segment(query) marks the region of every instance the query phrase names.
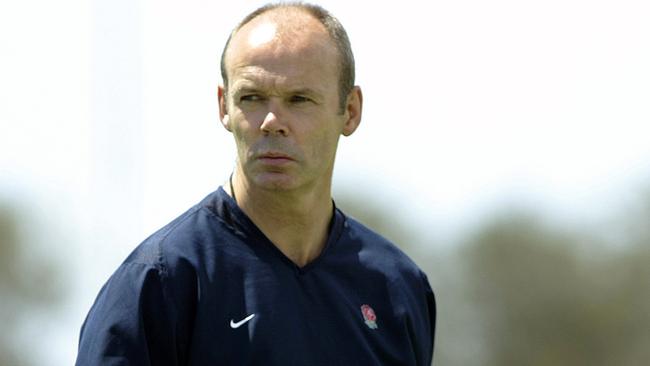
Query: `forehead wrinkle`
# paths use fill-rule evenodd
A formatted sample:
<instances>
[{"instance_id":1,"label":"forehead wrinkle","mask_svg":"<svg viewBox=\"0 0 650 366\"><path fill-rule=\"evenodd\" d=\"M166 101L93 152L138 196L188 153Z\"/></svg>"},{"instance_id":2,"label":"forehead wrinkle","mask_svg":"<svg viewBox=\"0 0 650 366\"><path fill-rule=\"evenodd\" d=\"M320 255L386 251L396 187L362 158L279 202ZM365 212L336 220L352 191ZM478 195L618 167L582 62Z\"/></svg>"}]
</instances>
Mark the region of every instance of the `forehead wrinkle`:
<instances>
[{"instance_id":1,"label":"forehead wrinkle","mask_svg":"<svg viewBox=\"0 0 650 366\"><path fill-rule=\"evenodd\" d=\"M242 89L263 90L274 90L278 89L278 85L283 83L288 78L277 73L254 66L243 66L235 70L233 82L233 89L237 91Z\"/></svg>"},{"instance_id":2,"label":"forehead wrinkle","mask_svg":"<svg viewBox=\"0 0 650 366\"><path fill-rule=\"evenodd\" d=\"M244 90L256 90L268 92L273 91L278 94L289 93L305 93L317 95L321 95L325 92L315 84L303 81L305 78L295 77L281 73L277 73L257 66L244 66L237 69L235 73L232 88L234 93Z\"/></svg>"}]
</instances>

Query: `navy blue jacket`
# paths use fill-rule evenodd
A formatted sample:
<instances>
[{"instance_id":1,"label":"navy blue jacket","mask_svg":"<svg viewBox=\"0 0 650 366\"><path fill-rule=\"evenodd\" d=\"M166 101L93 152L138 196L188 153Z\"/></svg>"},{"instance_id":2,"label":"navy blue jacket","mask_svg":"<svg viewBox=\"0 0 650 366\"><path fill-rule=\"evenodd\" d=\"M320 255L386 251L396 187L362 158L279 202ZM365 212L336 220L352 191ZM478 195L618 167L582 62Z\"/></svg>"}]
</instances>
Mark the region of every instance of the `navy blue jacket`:
<instances>
[{"instance_id":1,"label":"navy blue jacket","mask_svg":"<svg viewBox=\"0 0 650 366\"><path fill-rule=\"evenodd\" d=\"M77 362L78 366L107 365L339 365L430 365L432 358L436 310L432 291L425 275L406 255L385 239L335 209L326 246L318 258L304 267L298 267L278 250L239 208L221 188L139 245L111 277L101 290L82 327Z\"/></svg>"}]
</instances>

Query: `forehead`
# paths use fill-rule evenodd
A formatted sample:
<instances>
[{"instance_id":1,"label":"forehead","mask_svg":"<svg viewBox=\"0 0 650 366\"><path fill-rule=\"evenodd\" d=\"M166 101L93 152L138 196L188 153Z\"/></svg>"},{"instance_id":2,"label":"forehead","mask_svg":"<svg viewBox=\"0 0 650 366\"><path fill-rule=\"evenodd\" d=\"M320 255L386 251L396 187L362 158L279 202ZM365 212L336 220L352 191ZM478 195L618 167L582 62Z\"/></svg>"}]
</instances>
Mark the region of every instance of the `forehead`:
<instances>
[{"instance_id":1,"label":"forehead","mask_svg":"<svg viewBox=\"0 0 650 366\"><path fill-rule=\"evenodd\" d=\"M225 57L228 76L233 85L240 79L258 82L264 82L272 79L276 82L287 82L308 83L318 82L325 83L338 83L338 52L325 27L317 20L305 12L293 9L290 13L273 11L269 14L265 13L249 22L233 35Z\"/></svg>"}]
</instances>

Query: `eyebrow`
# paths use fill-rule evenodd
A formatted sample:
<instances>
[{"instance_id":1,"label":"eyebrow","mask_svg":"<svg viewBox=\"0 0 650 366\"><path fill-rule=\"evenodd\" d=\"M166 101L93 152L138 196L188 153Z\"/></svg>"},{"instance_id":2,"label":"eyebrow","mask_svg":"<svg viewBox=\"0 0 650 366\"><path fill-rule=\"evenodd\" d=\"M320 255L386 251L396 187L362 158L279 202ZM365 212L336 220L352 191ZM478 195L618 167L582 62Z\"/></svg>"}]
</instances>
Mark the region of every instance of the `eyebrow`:
<instances>
[{"instance_id":1,"label":"eyebrow","mask_svg":"<svg viewBox=\"0 0 650 366\"><path fill-rule=\"evenodd\" d=\"M290 91L290 94L304 94L306 95L317 96L321 94L317 92L318 91L309 88L301 88L297 89Z\"/></svg>"},{"instance_id":2,"label":"eyebrow","mask_svg":"<svg viewBox=\"0 0 650 366\"><path fill-rule=\"evenodd\" d=\"M258 93L261 91L257 88L245 86L243 87L233 87L231 93L234 97L234 95L238 95L246 93Z\"/></svg>"},{"instance_id":3,"label":"eyebrow","mask_svg":"<svg viewBox=\"0 0 650 366\"><path fill-rule=\"evenodd\" d=\"M322 98L322 93L319 93L318 91L311 88L299 88L295 89L290 89L284 94L291 95L305 95L313 98L318 99ZM240 87L234 86L231 93L232 97L250 93L257 93L266 94L262 88L253 87L253 86L244 85Z\"/></svg>"}]
</instances>

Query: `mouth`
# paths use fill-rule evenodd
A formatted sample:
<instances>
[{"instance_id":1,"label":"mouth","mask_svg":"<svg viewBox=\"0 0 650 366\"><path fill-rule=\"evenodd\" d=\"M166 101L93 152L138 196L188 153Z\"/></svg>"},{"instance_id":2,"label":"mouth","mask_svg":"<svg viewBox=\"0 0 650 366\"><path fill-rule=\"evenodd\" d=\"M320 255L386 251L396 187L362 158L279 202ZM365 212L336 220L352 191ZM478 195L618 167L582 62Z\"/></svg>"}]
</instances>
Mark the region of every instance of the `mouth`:
<instances>
[{"instance_id":1,"label":"mouth","mask_svg":"<svg viewBox=\"0 0 650 366\"><path fill-rule=\"evenodd\" d=\"M272 165L283 165L294 161L294 159L289 155L277 152L269 152L258 155L257 159L265 164Z\"/></svg>"},{"instance_id":2,"label":"mouth","mask_svg":"<svg viewBox=\"0 0 650 366\"><path fill-rule=\"evenodd\" d=\"M268 152L259 155L259 158L268 159L283 159L294 160L288 155L283 153L275 152Z\"/></svg>"}]
</instances>

